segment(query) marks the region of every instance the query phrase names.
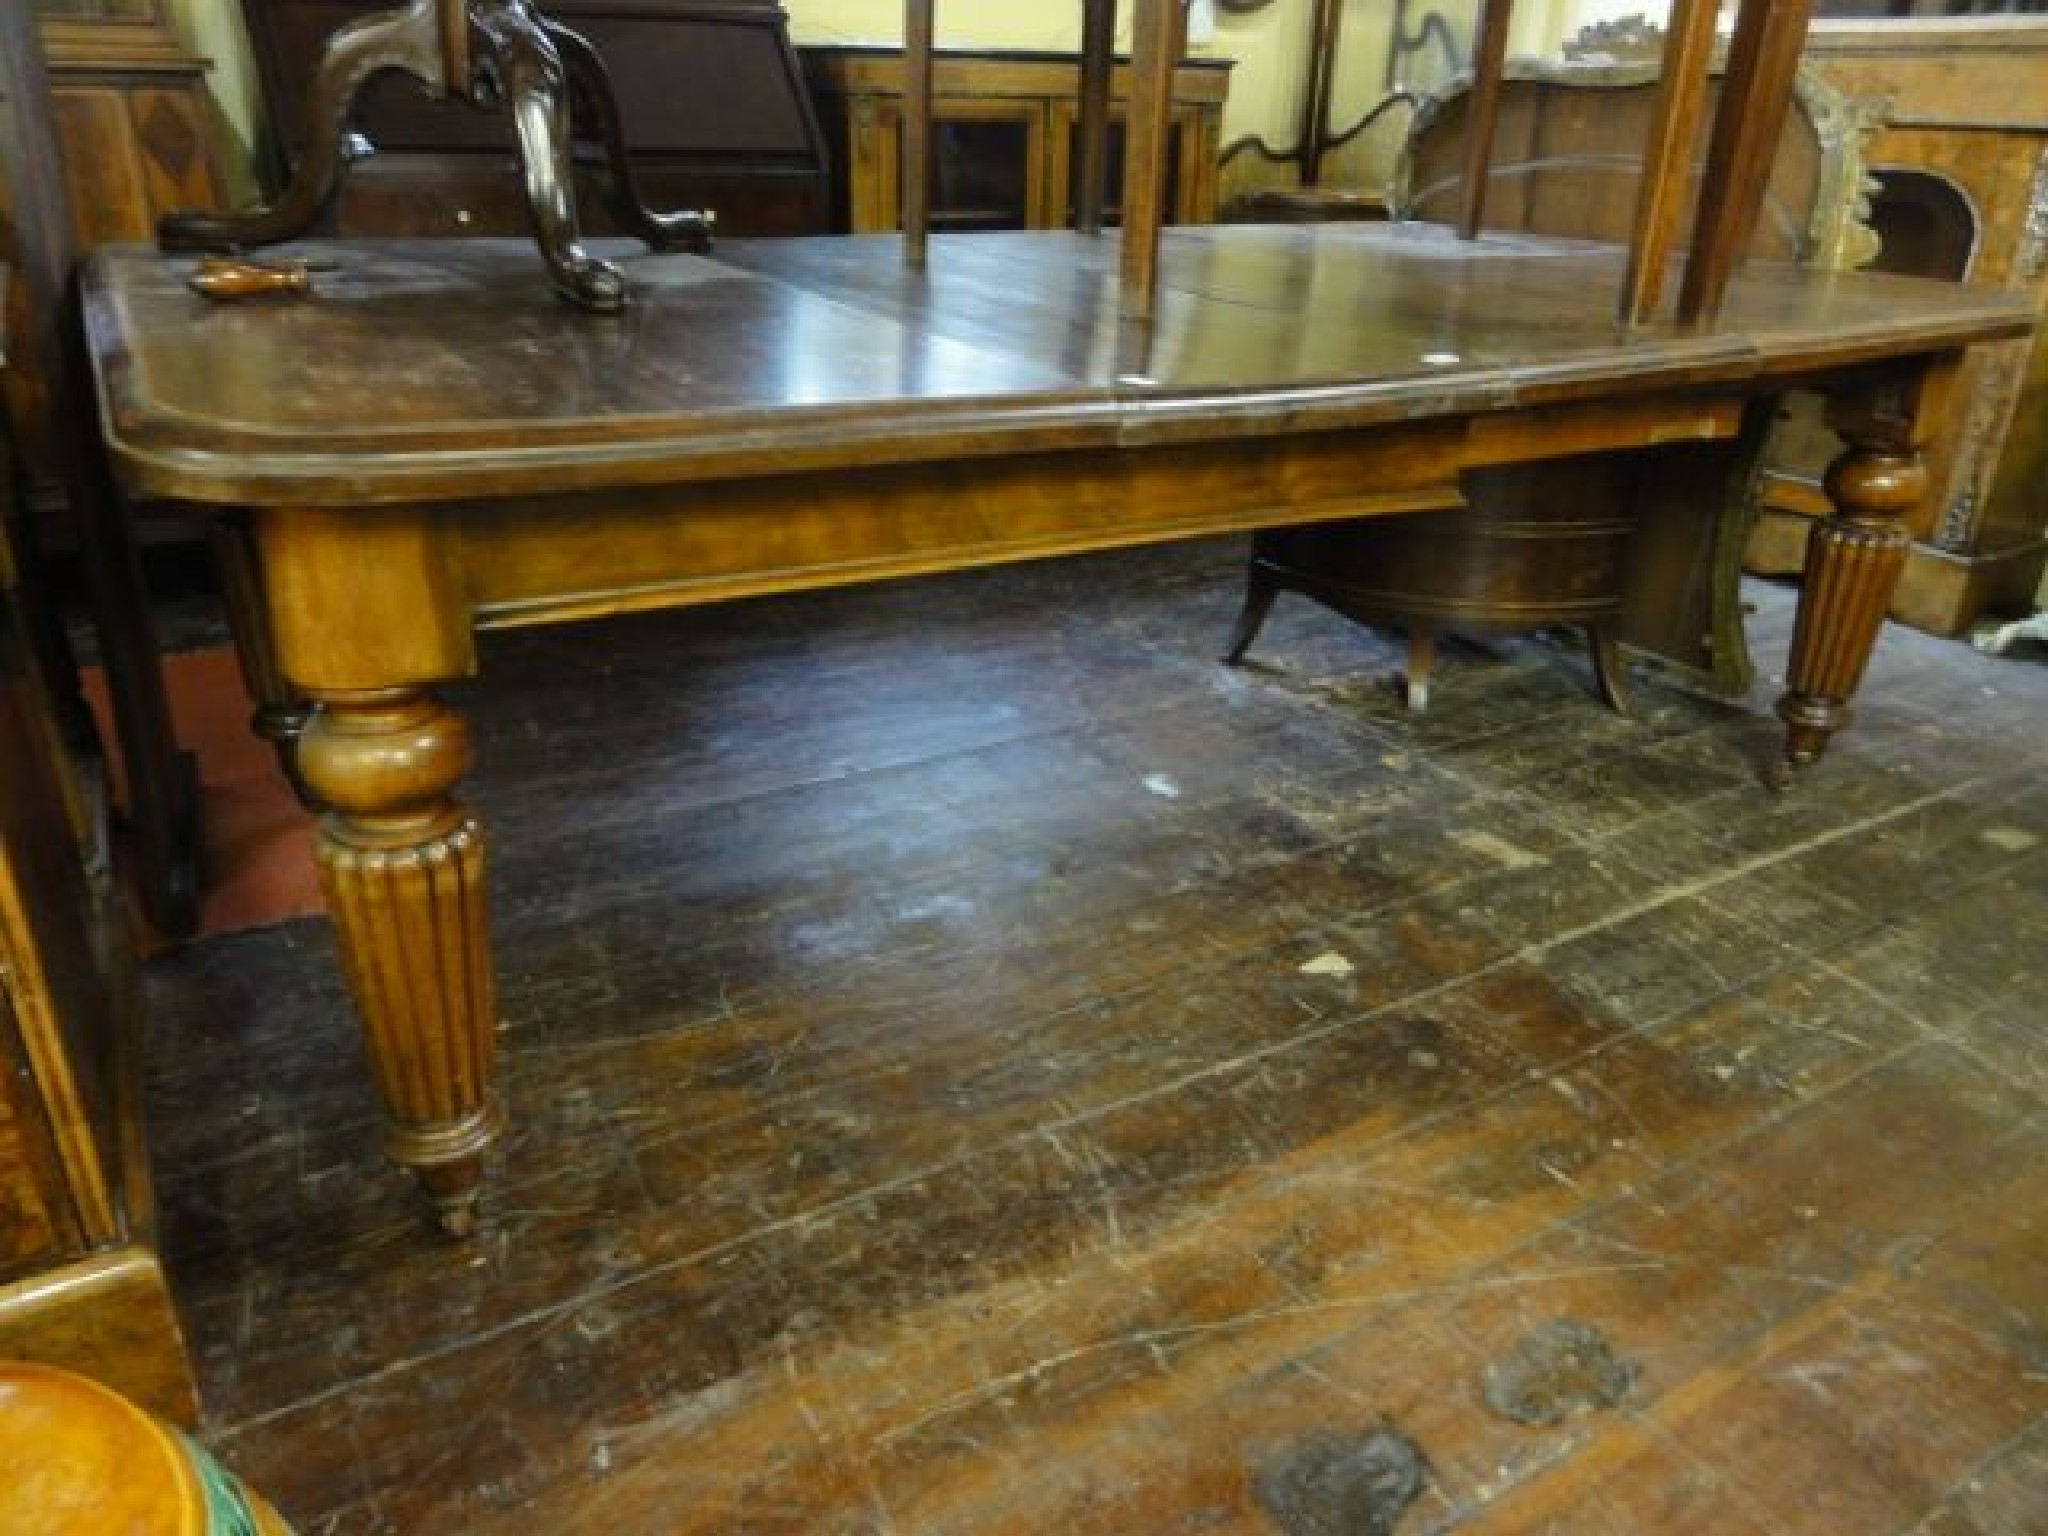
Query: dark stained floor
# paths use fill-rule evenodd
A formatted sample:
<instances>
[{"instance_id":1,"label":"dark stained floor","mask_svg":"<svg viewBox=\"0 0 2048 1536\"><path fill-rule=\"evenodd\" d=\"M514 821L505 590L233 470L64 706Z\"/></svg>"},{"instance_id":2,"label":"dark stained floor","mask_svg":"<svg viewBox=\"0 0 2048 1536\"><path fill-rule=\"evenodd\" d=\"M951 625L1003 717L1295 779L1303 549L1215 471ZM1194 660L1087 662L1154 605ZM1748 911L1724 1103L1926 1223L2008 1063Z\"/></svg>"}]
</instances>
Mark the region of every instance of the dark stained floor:
<instances>
[{"instance_id":1,"label":"dark stained floor","mask_svg":"<svg viewBox=\"0 0 2048 1536\"><path fill-rule=\"evenodd\" d=\"M1543 638L1448 653L1428 715L1409 717L1389 685L1394 645L1286 598L1247 671L1213 663L1238 593L1238 548L1215 543L488 640L473 797L489 818L513 1124L483 1236L466 1247L429 1236L409 1188L387 1170L323 923L213 940L153 964L152 1124L170 1254L199 1357L214 1446L308 1532L1284 1533L2041 1533L2048 1512L2048 667L1890 631L1859 729L1789 796L1754 781L1778 736L1766 705L1790 623L1784 594L1761 588L1753 631L1766 682L1740 707L1643 680L1633 724L1589 700L1583 656Z\"/></svg>"}]
</instances>

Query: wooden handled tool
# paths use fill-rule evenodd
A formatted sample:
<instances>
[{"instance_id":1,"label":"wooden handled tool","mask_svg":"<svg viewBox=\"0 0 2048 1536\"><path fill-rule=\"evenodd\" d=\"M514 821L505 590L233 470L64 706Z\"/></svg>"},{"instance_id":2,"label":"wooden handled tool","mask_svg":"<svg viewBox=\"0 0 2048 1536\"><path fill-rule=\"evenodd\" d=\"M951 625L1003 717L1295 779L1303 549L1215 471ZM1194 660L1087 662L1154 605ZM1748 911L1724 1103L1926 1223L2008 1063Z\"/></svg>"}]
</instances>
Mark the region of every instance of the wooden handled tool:
<instances>
[{"instance_id":1,"label":"wooden handled tool","mask_svg":"<svg viewBox=\"0 0 2048 1536\"><path fill-rule=\"evenodd\" d=\"M305 266L296 264L271 264L220 256L202 257L187 282L193 289L211 299L236 300L272 294L304 296L311 292L311 275Z\"/></svg>"}]
</instances>

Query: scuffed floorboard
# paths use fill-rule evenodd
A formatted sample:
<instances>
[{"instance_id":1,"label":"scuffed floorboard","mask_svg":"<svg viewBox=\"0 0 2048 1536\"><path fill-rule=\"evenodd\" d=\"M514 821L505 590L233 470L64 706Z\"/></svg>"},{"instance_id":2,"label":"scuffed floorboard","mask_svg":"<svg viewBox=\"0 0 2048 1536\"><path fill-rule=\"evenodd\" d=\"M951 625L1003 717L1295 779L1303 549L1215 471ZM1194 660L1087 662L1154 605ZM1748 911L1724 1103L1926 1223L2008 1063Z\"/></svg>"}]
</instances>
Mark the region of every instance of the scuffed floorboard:
<instances>
[{"instance_id":1,"label":"scuffed floorboard","mask_svg":"<svg viewBox=\"0 0 2048 1536\"><path fill-rule=\"evenodd\" d=\"M1641 679L1634 723L1591 702L1581 654L1542 637L1450 649L1426 716L1401 708L1394 643L1287 600L1244 671L1212 662L1237 596L1238 549L1216 543L485 640L474 797L491 827L512 1133L474 1243L431 1238L406 1185L381 1165L359 1050L320 922L208 942L154 963L151 1116L170 1258L199 1353L214 1447L308 1532L848 1533L1799 1532L2014 1536L2048 1525L2048 669L1895 630L1882 643L1862 721L1808 783L1774 797L1753 776L1776 742L1767 688L1733 706ZM1528 1364L1531 1339L1572 1345L1556 1413L1507 1414L1487 1383ZM1759 588L1753 637L1768 676L1790 629L1786 594Z\"/></svg>"}]
</instances>

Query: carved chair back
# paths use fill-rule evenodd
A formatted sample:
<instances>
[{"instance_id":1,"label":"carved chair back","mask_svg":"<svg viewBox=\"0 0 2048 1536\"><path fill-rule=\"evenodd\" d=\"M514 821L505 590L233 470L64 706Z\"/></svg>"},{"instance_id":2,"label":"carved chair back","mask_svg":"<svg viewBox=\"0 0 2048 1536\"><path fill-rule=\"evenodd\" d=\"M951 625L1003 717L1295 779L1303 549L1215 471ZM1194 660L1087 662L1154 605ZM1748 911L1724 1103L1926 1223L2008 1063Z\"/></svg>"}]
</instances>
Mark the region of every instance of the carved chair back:
<instances>
[{"instance_id":1,"label":"carved chair back","mask_svg":"<svg viewBox=\"0 0 2048 1536\"><path fill-rule=\"evenodd\" d=\"M1619 243L1629 241L1642 170L1641 151L1655 106L1659 70L1655 34L1619 54L1592 53L1560 60L1510 59L1505 67L1487 195L1487 227ZM1836 269L1865 265L1877 255L1878 239L1868 223L1870 184L1862 152L1876 122L1809 71L1800 70L1750 247L1751 256L1807 262ZM1454 223L1462 195L1470 80L1465 76L1423 99L1397 160L1391 199L1396 217ZM1703 127L1692 159L1679 246L1691 241L1691 223L1709 138ZM1710 106L1722 83L1718 68L1709 83Z\"/></svg>"}]
</instances>

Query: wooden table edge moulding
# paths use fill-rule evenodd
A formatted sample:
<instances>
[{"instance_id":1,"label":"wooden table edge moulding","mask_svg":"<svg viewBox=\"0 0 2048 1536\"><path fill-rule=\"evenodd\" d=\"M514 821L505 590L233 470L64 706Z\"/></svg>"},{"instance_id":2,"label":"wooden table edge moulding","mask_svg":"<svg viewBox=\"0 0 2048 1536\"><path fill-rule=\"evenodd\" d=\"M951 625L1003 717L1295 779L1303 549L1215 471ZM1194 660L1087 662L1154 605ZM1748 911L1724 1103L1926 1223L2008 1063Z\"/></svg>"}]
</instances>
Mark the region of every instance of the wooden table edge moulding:
<instances>
[{"instance_id":1,"label":"wooden table edge moulding","mask_svg":"<svg viewBox=\"0 0 2048 1536\"><path fill-rule=\"evenodd\" d=\"M1813 541L1784 697L1785 765L1810 764L1847 719L1906 547L1903 518L1926 490L1921 454L1965 347L2026 333L2029 315L2009 298L1911 279L1765 266L1737 276L1806 22L1805 0L1742 0L1688 259L1669 261L1679 212L1670 191L1699 119L1715 6L1678 0L1631 246L1483 233L1486 133L1477 130L1460 232L1374 224L1161 230L1165 112L1182 11L1177 0L1140 0L1135 19L1124 232L1103 233L1091 151L1078 230L929 237L925 212L932 4L910 0L904 235L753 241L626 262L545 250L557 305L530 250L504 241L370 242L314 247L302 296L217 305L190 290L191 262L137 249L102 253L86 274L87 319L110 452L129 483L154 495L235 510L234 577L254 596L240 634L283 704L311 700L296 764L321 816L317 854L396 1160L419 1175L448 1231L469 1232L500 1115L493 1089L496 1018L479 823L455 796L470 755L464 721L434 690L477 671L475 631L1236 531L1459 506L1461 476L1489 467L1734 437L1753 402L1795 386L1823 390L1846 448L1826 480L1836 513ZM461 26L524 11L524 0L421 0L398 14L424 64L455 66ZM1100 130L1110 5L1087 0L1081 119ZM1482 12L1476 95L1497 100L1507 9ZM603 267L599 300L562 276Z\"/></svg>"}]
</instances>

